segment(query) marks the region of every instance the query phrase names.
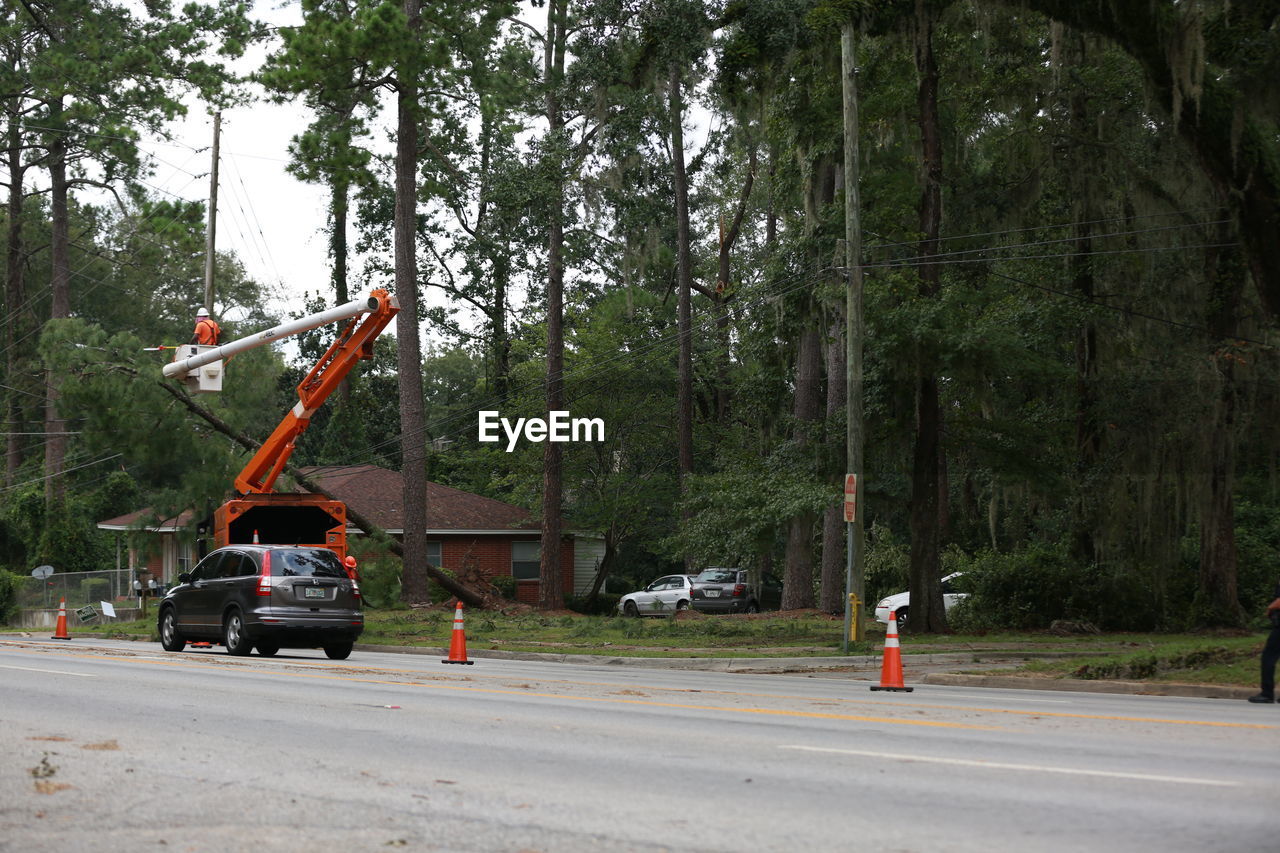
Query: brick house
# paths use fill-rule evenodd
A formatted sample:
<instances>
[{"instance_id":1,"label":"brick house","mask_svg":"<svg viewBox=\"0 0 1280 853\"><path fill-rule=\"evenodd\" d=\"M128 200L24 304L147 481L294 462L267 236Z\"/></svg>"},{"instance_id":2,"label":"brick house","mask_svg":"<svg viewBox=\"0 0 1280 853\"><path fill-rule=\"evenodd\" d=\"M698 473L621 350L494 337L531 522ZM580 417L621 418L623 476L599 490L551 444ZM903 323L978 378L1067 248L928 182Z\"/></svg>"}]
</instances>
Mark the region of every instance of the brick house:
<instances>
[{"instance_id":1,"label":"brick house","mask_svg":"<svg viewBox=\"0 0 1280 853\"><path fill-rule=\"evenodd\" d=\"M516 578L518 601L537 603L541 539L539 526L524 508L435 483L428 483L428 557L433 564L458 572L468 561L490 576L510 575ZM97 528L127 536L129 569L148 568L161 584L174 584L178 574L195 564L195 515L189 511L171 519L156 521L149 510L143 510L97 523ZM327 493L398 539L403 537L402 479L399 472L371 465L303 467L302 474L318 483ZM560 542L564 594L582 594L589 590L604 551L602 538L589 534L570 532ZM360 537L360 532L349 527L349 536Z\"/></svg>"}]
</instances>

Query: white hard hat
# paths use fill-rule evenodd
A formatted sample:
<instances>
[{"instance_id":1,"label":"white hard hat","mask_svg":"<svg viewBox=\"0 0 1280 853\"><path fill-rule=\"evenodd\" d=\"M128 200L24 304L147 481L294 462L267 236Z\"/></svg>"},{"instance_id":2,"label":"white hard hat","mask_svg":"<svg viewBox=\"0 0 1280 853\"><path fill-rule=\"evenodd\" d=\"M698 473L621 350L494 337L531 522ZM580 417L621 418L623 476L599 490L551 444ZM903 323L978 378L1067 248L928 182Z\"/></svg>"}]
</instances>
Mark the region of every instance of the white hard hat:
<instances>
[{"instance_id":1,"label":"white hard hat","mask_svg":"<svg viewBox=\"0 0 1280 853\"><path fill-rule=\"evenodd\" d=\"M209 316L208 310L202 306L196 310L196 316Z\"/></svg>"}]
</instances>

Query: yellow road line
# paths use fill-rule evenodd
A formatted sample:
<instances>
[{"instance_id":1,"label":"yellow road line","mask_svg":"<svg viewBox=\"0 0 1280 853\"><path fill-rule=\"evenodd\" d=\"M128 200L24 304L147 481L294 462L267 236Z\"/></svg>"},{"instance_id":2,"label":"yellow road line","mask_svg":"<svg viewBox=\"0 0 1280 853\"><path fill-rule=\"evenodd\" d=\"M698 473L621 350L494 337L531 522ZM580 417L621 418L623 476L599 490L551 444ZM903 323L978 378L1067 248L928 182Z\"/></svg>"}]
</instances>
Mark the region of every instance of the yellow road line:
<instances>
[{"instance_id":1,"label":"yellow road line","mask_svg":"<svg viewBox=\"0 0 1280 853\"><path fill-rule=\"evenodd\" d=\"M592 697L519 690L509 690L465 685L367 678L351 676L296 672L278 670L241 669L237 666L238 671L260 675L281 675L298 678L411 687L499 695L522 696L584 702L631 705L649 707L816 719L823 719L970 730L1000 730L996 727L938 721L898 719L898 718L761 708L740 708L607 697ZM70 658L97 660L109 660L213 671L229 671L204 664L181 661L159 661L107 655L63 655Z\"/></svg>"},{"instance_id":2,"label":"yellow road line","mask_svg":"<svg viewBox=\"0 0 1280 853\"><path fill-rule=\"evenodd\" d=\"M845 697L821 697L714 690L692 690L688 688L657 687L633 683L599 682L563 679L540 679L541 681L582 686L614 687L661 692L695 692L714 695L821 702L857 702L863 704L932 710L943 710L1012 715L1038 718L1043 717L1072 719L1241 729L1274 730L1280 726L1258 723L1249 723L1076 713L1027 709L1013 709L860 699ZM0 641L0 645L10 645L17 649L52 651L68 657L154 663L165 666L201 666L207 669L231 666L249 666L251 661L232 661L226 658L208 658L210 662L217 660L221 663L190 663L186 661L164 661L125 655L69 655L67 646L46 646ZM444 676L411 669L361 666L364 670L440 678ZM507 680L521 677L517 675L467 674L468 679ZM875 721L889 721L893 718L833 715L833 718ZM316 666L313 664L289 661L275 661L280 666ZM699 708L704 706L675 704L667 707ZM370 683L400 684L404 682L370 680ZM351 666L344 661L334 666ZM524 695L532 695L525 691L516 691Z\"/></svg>"}]
</instances>

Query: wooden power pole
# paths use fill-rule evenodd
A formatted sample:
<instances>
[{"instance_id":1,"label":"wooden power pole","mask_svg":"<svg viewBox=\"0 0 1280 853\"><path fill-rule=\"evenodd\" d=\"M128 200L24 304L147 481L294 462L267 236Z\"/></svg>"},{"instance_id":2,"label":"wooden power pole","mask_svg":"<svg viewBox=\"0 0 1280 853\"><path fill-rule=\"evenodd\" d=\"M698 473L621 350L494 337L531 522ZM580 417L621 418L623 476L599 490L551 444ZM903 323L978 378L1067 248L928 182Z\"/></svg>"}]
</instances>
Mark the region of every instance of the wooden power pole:
<instances>
[{"instance_id":1,"label":"wooden power pole","mask_svg":"<svg viewBox=\"0 0 1280 853\"><path fill-rule=\"evenodd\" d=\"M859 181L859 145L858 96L856 82L856 24L851 20L844 23L841 36L843 121L843 147L846 291L846 400L847 412L846 443L847 473L853 475L853 518L847 522L846 575L846 603L844 645L847 653L850 637L859 642L864 639L865 586L863 570L864 534L863 523L865 502L858 493L863 491L864 436L863 387L863 278L861 266L861 235ZM860 603L858 618L854 618L851 595Z\"/></svg>"},{"instance_id":2,"label":"wooden power pole","mask_svg":"<svg viewBox=\"0 0 1280 853\"><path fill-rule=\"evenodd\" d=\"M221 114L219 110L214 116L211 175L207 231L204 288L204 306L212 315L214 299L214 261L216 242L216 222L219 175L219 153Z\"/></svg>"}]
</instances>

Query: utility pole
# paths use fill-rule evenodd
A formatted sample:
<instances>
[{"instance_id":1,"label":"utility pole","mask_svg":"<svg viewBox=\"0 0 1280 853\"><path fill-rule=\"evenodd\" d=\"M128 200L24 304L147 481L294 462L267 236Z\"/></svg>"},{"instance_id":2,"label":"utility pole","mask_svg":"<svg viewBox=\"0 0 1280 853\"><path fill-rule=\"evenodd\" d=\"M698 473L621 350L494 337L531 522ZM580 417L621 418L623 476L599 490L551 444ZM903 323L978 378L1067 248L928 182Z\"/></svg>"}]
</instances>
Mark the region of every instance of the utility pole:
<instances>
[{"instance_id":1,"label":"utility pole","mask_svg":"<svg viewBox=\"0 0 1280 853\"><path fill-rule=\"evenodd\" d=\"M219 153L221 114L220 111L214 113L211 177L209 199L208 221L206 237L206 249L204 291L204 306L212 315L214 300L214 261L216 241L216 222L219 175Z\"/></svg>"},{"instance_id":2,"label":"utility pole","mask_svg":"<svg viewBox=\"0 0 1280 853\"><path fill-rule=\"evenodd\" d=\"M847 473L853 475L855 493L863 492L864 436L863 387L863 278L861 264L861 235L859 181L859 141L858 98L856 82L856 34L854 21L844 22L841 35L843 124L844 147L843 151L846 290L846 370L847 410L846 445ZM853 517L847 524L846 573L846 598L844 650L847 654L850 637L860 643L864 638L863 617L853 618L853 595L859 603L859 611L865 611L865 586L863 569L864 533L864 500L855 499Z\"/></svg>"}]
</instances>

